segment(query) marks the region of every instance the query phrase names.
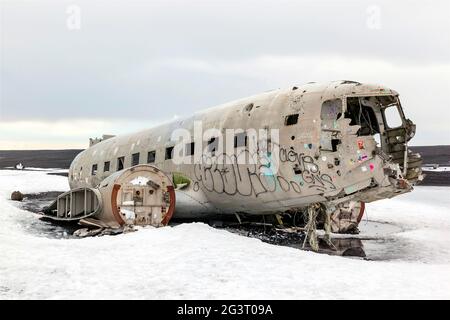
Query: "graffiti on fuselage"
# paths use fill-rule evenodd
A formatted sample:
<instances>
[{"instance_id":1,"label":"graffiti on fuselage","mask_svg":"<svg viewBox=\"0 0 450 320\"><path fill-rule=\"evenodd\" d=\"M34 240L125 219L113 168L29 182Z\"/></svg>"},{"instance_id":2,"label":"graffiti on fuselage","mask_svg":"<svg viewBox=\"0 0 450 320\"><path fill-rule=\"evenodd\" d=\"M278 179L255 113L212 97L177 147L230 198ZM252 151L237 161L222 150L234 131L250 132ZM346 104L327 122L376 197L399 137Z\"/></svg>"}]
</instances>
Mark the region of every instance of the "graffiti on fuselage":
<instances>
[{"instance_id":1,"label":"graffiti on fuselage","mask_svg":"<svg viewBox=\"0 0 450 320\"><path fill-rule=\"evenodd\" d=\"M237 158L244 157L252 157L248 150L244 150L237 155L232 155L222 154L215 156L208 156L204 155L201 163L194 165L194 172L196 181L194 183L194 191L198 191L201 187L210 192L214 192L219 194L249 196L253 196L257 197L262 194L274 192L279 188L286 193L291 191L301 194L301 188L299 183L295 181L291 181L280 175L271 173L270 163L263 164L259 163L247 164L240 164Z\"/></svg>"},{"instance_id":2,"label":"graffiti on fuselage","mask_svg":"<svg viewBox=\"0 0 450 320\"><path fill-rule=\"evenodd\" d=\"M325 173L321 173L319 165L315 163L314 158L308 155L302 153L298 153L291 149L280 148L280 154L279 158L281 163L289 162L295 165L297 175L299 175L303 181L303 185L309 188L312 188L322 192L333 190L336 190L336 187L331 176Z\"/></svg>"},{"instance_id":3,"label":"graffiti on fuselage","mask_svg":"<svg viewBox=\"0 0 450 320\"><path fill-rule=\"evenodd\" d=\"M243 150L239 155L232 155L222 154L211 156L203 155L200 163L194 165L194 170L195 180L193 184L194 191L198 191L201 188L209 192L214 192L219 194L247 196L253 196L257 197L263 194L277 192L292 192L297 194L301 194L303 188L314 189L320 192L323 192L336 189L331 177L327 174L321 173L319 167L310 156L299 154L292 150L288 150L279 148L280 162L293 162L300 167L301 173L288 178L278 173L272 171L272 167L270 158L268 162L248 164L240 164L237 158L244 157L250 157L254 156L247 150Z\"/></svg>"}]
</instances>

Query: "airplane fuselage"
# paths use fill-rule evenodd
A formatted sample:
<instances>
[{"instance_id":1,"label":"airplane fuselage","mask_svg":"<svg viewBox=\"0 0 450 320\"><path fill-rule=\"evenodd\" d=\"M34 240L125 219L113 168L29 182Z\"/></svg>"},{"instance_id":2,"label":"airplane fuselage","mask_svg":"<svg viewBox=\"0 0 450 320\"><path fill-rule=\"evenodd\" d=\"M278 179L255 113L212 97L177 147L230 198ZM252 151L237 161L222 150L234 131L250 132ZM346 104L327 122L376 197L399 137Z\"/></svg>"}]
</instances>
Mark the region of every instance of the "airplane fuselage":
<instances>
[{"instance_id":1,"label":"airplane fuselage","mask_svg":"<svg viewBox=\"0 0 450 320\"><path fill-rule=\"evenodd\" d=\"M331 203L335 205L350 201L369 202L398 195L410 191L421 173L415 158L408 153L407 142L413 135L415 127L404 115L396 92L383 86L367 85L349 81L338 81L326 84L312 84L280 90L275 90L225 104L197 113L188 118L178 120L136 133L109 138L93 145L78 155L70 167L69 178L70 188L95 187L114 172L139 164L151 164L173 178L181 176L186 182L176 190L175 216L179 218L201 217L220 214L260 214L281 213L294 209L305 207L313 203ZM186 147L181 153L182 163L173 160L178 140L173 133L177 128L189 133L191 141L183 142ZM396 113L400 121L394 125L387 120L388 111ZM235 129L233 136L226 135L227 129ZM260 132L267 132L267 138ZM267 156L261 160L261 153ZM252 162L247 159L258 158Z\"/></svg>"}]
</instances>

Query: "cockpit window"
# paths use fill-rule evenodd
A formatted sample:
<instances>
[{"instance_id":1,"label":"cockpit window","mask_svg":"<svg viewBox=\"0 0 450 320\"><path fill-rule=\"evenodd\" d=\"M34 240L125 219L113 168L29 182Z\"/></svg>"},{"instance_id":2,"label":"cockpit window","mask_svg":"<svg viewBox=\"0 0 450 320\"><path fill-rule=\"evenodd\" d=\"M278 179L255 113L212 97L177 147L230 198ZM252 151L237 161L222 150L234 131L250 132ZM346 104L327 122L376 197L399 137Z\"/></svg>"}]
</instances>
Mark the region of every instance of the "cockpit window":
<instances>
[{"instance_id":1,"label":"cockpit window","mask_svg":"<svg viewBox=\"0 0 450 320\"><path fill-rule=\"evenodd\" d=\"M380 132L380 130L374 108L377 108L378 102L375 97L348 97L347 100L347 109L345 113L345 118L351 119L350 125L360 125L361 127L356 134L359 136L370 136Z\"/></svg>"},{"instance_id":2,"label":"cockpit window","mask_svg":"<svg viewBox=\"0 0 450 320\"><path fill-rule=\"evenodd\" d=\"M402 119L398 110L397 105L393 105L384 109L384 115L386 123L389 128L396 128L402 125Z\"/></svg>"},{"instance_id":3,"label":"cockpit window","mask_svg":"<svg viewBox=\"0 0 450 320\"><path fill-rule=\"evenodd\" d=\"M339 119L342 113L342 100L340 99L334 99L332 100L328 100L323 103L321 111L321 119L324 120L334 120Z\"/></svg>"}]
</instances>

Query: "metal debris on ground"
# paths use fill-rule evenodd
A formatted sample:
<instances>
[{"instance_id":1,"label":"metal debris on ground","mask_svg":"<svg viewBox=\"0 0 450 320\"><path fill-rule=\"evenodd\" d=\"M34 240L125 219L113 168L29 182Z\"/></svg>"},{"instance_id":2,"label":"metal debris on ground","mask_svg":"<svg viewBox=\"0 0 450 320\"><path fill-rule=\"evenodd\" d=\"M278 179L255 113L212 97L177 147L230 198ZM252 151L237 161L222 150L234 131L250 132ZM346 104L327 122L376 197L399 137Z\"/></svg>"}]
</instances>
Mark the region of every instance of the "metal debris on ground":
<instances>
[{"instance_id":1,"label":"metal debris on ground","mask_svg":"<svg viewBox=\"0 0 450 320\"><path fill-rule=\"evenodd\" d=\"M89 237L101 236L110 235L116 235L124 233L128 233L136 231L137 230L133 227L135 226L126 225L126 226L118 228L94 228L96 229L83 228L76 230L73 234L74 236L82 238Z\"/></svg>"},{"instance_id":2,"label":"metal debris on ground","mask_svg":"<svg viewBox=\"0 0 450 320\"><path fill-rule=\"evenodd\" d=\"M244 224L237 227L225 227L225 229L231 232L235 233L249 237L259 239L264 242L277 245L288 245L294 243L301 243L305 237L304 233L300 230L295 230L294 228L284 229L280 229L276 228L271 225Z\"/></svg>"}]
</instances>

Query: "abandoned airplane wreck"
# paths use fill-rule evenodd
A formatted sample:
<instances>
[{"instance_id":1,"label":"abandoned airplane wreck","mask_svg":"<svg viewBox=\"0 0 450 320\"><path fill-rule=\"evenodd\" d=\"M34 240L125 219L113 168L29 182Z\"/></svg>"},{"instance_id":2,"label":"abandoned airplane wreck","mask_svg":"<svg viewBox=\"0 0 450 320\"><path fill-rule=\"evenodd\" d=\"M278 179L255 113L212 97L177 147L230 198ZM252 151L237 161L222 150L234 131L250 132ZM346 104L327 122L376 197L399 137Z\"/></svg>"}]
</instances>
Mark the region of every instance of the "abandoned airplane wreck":
<instances>
[{"instance_id":1,"label":"abandoned airplane wreck","mask_svg":"<svg viewBox=\"0 0 450 320\"><path fill-rule=\"evenodd\" d=\"M262 218L272 224L287 227L300 227L313 241L315 228L323 228L329 233L355 233L364 213L365 203L392 197L411 191L416 183L422 179L420 155L408 150L407 142L415 135L415 124L405 117L397 92L383 86L364 84L352 81L337 81L324 84L312 83L268 92L228 103L199 112L188 118L175 121L133 134L121 136L106 136L102 139L91 139L89 147L75 158L69 170L70 191L59 196L52 205L42 210L43 217L58 221L76 221L91 228L117 228L129 225L165 226L171 219L224 220L231 218L242 223ZM173 134L181 128L185 134L182 141ZM203 132L197 133L200 123ZM233 135L227 133L232 129Z\"/></svg>"}]
</instances>

